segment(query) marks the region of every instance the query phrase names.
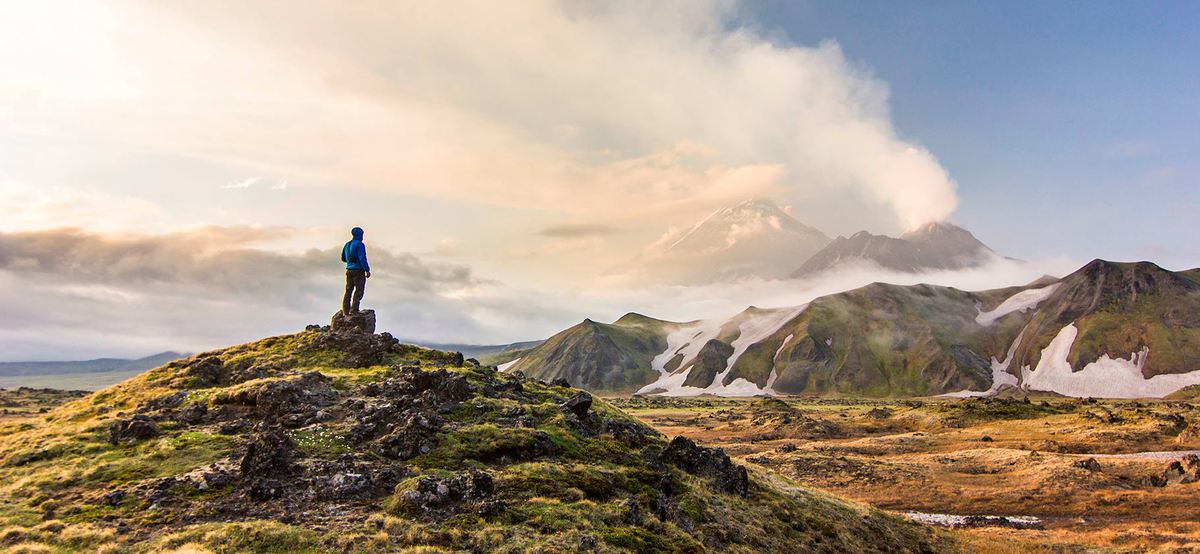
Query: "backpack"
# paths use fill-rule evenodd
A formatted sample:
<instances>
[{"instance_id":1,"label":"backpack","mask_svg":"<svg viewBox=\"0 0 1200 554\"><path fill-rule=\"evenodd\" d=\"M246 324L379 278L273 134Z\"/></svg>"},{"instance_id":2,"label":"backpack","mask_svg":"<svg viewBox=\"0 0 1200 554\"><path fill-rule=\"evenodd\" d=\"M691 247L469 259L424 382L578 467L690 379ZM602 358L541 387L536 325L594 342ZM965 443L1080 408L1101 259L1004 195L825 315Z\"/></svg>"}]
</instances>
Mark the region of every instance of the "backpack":
<instances>
[{"instance_id":1,"label":"backpack","mask_svg":"<svg viewBox=\"0 0 1200 554\"><path fill-rule=\"evenodd\" d=\"M342 251L341 261L348 263L353 263L358 264L359 262L358 257L353 246L354 240L352 239L345 244Z\"/></svg>"}]
</instances>

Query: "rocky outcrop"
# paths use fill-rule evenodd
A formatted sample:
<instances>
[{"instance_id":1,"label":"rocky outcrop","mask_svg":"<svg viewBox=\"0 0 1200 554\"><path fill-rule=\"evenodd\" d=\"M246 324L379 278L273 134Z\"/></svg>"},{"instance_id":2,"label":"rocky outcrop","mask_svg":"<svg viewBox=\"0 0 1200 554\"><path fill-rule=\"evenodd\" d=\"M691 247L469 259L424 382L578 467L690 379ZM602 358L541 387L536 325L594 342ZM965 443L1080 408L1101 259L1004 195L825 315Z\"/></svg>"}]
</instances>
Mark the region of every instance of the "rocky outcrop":
<instances>
[{"instance_id":1,"label":"rocky outcrop","mask_svg":"<svg viewBox=\"0 0 1200 554\"><path fill-rule=\"evenodd\" d=\"M709 386L717 375L726 369L728 359L734 352L734 348L729 344L716 339L712 339L703 345L693 362L692 368L684 382L686 386L703 388Z\"/></svg>"},{"instance_id":2,"label":"rocky outcrop","mask_svg":"<svg viewBox=\"0 0 1200 554\"><path fill-rule=\"evenodd\" d=\"M1163 471L1161 475L1150 477L1150 485L1157 487L1164 487L1168 485L1200 482L1200 456L1193 454L1189 454L1180 460L1172 461Z\"/></svg>"},{"instance_id":3,"label":"rocky outcrop","mask_svg":"<svg viewBox=\"0 0 1200 554\"><path fill-rule=\"evenodd\" d=\"M368 309L347 314L340 311L336 312L331 319L331 328L333 332L353 332L369 334L374 334L376 325L376 315L374 311Z\"/></svg>"},{"instance_id":4,"label":"rocky outcrop","mask_svg":"<svg viewBox=\"0 0 1200 554\"><path fill-rule=\"evenodd\" d=\"M295 444L281 429L273 428L255 434L250 440L240 462L240 472L243 477L267 477L290 473L294 468L293 464L298 455Z\"/></svg>"},{"instance_id":5,"label":"rocky outcrop","mask_svg":"<svg viewBox=\"0 0 1200 554\"><path fill-rule=\"evenodd\" d=\"M749 486L748 474L745 467L734 463L722 449L698 446L694 441L682 436L676 436L658 456L660 462L677 467L688 473L712 478L718 489L744 497L748 494Z\"/></svg>"},{"instance_id":6,"label":"rocky outcrop","mask_svg":"<svg viewBox=\"0 0 1200 554\"><path fill-rule=\"evenodd\" d=\"M475 513L483 516L495 514L502 506L493 499L495 485L491 475L483 471L471 470L446 477L428 476L418 479L412 489L399 494L393 507L394 512L428 519L443 520L457 513Z\"/></svg>"},{"instance_id":7,"label":"rocky outcrop","mask_svg":"<svg viewBox=\"0 0 1200 554\"><path fill-rule=\"evenodd\" d=\"M124 419L113 422L109 426L109 442L114 445L141 441L159 436L160 432L159 426L146 415L138 414L129 419Z\"/></svg>"},{"instance_id":8,"label":"rocky outcrop","mask_svg":"<svg viewBox=\"0 0 1200 554\"><path fill-rule=\"evenodd\" d=\"M586 420L587 416L592 404L592 396L586 392L580 391L571 398L560 404L561 407L573 414L581 420Z\"/></svg>"}]
</instances>

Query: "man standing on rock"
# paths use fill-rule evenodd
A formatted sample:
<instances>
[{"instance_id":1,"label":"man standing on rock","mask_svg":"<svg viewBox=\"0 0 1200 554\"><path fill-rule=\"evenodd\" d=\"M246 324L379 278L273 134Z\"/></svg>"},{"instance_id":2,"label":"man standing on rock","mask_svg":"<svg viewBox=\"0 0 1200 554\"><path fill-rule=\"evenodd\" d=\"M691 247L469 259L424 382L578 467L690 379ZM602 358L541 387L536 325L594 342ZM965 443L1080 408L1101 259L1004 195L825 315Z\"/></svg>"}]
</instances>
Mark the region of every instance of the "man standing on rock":
<instances>
[{"instance_id":1,"label":"man standing on rock","mask_svg":"<svg viewBox=\"0 0 1200 554\"><path fill-rule=\"evenodd\" d=\"M346 285L342 305L342 313L346 315L359 311L360 302L364 294L366 279L371 276L365 245L362 240L364 232L361 227L355 227L351 230L352 239L345 244L342 251L341 260L346 263Z\"/></svg>"}]
</instances>

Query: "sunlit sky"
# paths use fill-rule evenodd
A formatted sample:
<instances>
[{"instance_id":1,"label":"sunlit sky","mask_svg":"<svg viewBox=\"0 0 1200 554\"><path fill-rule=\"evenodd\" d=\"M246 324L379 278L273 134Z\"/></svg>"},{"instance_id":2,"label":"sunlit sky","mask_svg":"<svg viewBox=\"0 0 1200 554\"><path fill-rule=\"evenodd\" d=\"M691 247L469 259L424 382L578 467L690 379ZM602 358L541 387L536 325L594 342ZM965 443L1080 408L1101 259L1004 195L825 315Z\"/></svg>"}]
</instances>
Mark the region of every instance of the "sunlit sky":
<instances>
[{"instance_id":1,"label":"sunlit sky","mask_svg":"<svg viewBox=\"0 0 1200 554\"><path fill-rule=\"evenodd\" d=\"M1061 2L615 2L453 2L392 5L333 2L49 2L0 4L0 339L0 358L13 360L145 355L162 349L198 350L296 329L329 316L341 298L336 253L351 226L363 226L378 269L365 303L380 310L382 326L401 337L442 342L501 342L540 338L588 316L603 320L631 310L679 319L720 315L745 305L797 302L868 278L812 287L762 282L754 286L651 289L609 279L663 234L746 198L767 197L831 236L863 230L892 235L930 221L950 220L970 229L999 252L1033 262L1022 272L943 276L947 285L1001 286L1043 271L1065 271L1092 258L1149 259L1173 269L1200 266L1198 166L1200 11L1193 3Z\"/></svg>"}]
</instances>

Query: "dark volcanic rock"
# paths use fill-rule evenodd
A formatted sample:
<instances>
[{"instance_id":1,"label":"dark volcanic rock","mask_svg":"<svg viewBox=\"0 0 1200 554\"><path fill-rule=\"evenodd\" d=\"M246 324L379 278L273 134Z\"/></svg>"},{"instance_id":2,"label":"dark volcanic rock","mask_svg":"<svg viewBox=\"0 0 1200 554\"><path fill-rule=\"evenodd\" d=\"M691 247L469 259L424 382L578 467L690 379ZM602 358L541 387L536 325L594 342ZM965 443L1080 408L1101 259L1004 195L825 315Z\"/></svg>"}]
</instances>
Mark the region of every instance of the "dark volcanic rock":
<instances>
[{"instance_id":1,"label":"dark volcanic rock","mask_svg":"<svg viewBox=\"0 0 1200 554\"><path fill-rule=\"evenodd\" d=\"M426 476L417 480L415 487L400 494L397 499L396 509L403 513L441 520L457 513L474 512L484 516L496 514L501 507L493 498L495 487L491 474L472 470L448 477Z\"/></svg>"},{"instance_id":2,"label":"dark volcanic rock","mask_svg":"<svg viewBox=\"0 0 1200 554\"><path fill-rule=\"evenodd\" d=\"M401 460L407 460L429 451L436 443L436 435L441 426L441 422L435 417L431 417L419 412L409 412L394 428L392 432L380 438L376 443L376 450L380 455Z\"/></svg>"},{"instance_id":3,"label":"dark volcanic rock","mask_svg":"<svg viewBox=\"0 0 1200 554\"><path fill-rule=\"evenodd\" d=\"M1073 464L1074 467L1084 469L1088 471L1097 472L1102 471L1102 467L1098 461L1094 457L1090 457L1083 460L1076 460Z\"/></svg>"},{"instance_id":4,"label":"dark volcanic rock","mask_svg":"<svg viewBox=\"0 0 1200 554\"><path fill-rule=\"evenodd\" d=\"M1162 487L1172 484L1183 484L1192 483L1200 481L1200 457L1193 454L1186 456L1180 460L1172 461L1162 473L1160 476L1152 476L1150 479L1150 485L1157 487Z\"/></svg>"},{"instance_id":5,"label":"dark volcanic rock","mask_svg":"<svg viewBox=\"0 0 1200 554\"><path fill-rule=\"evenodd\" d=\"M1001 516L969 515L964 518L963 522L951 527L960 528L997 527L1003 527L1015 529L1031 529L1036 530L1043 529L1043 525L1038 521L1029 522L1017 519Z\"/></svg>"},{"instance_id":6,"label":"dark volcanic rock","mask_svg":"<svg viewBox=\"0 0 1200 554\"><path fill-rule=\"evenodd\" d=\"M703 447L683 436L676 436L658 456L661 462L675 466L689 473L706 476L713 478L718 488L726 492L747 496L749 487L748 474L744 467L734 463L722 449Z\"/></svg>"},{"instance_id":7,"label":"dark volcanic rock","mask_svg":"<svg viewBox=\"0 0 1200 554\"><path fill-rule=\"evenodd\" d=\"M277 416L293 413L310 411L333 404L337 399L337 395L330 386L331 379L316 371L307 373L296 379L267 382L247 393L253 395L250 403L254 405L257 413L262 416Z\"/></svg>"},{"instance_id":8,"label":"dark volcanic rock","mask_svg":"<svg viewBox=\"0 0 1200 554\"><path fill-rule=\"evenodd\" d=\"M376 316L374 310L367 310L345 314L340 311L336 312L332 317L331 322L331 329L335 332L357 332L367 334L374 334L376 323Z\"/></svg>"},{"instance_id":9,"label":"dark volcanic rock","mask_svg":"<svg viewBox=\"0 0 1200 554\"><path fill-rule=\"evenodd\" d=\"M882 408L876 407L869 410L866 414L866 416L871 419L880 420L886 419L892 416L893 412L886 408Z\"/></svg>"},{"instance_id":10,"label":"dark volcanic rock","mask_svg":"<svg viewBox=\"0 0 1200 554\"><path fill-rule=\"evenodd\" d=\"M310 347L317 350L334 350L342 353L340 364L345 367L367 367L384 363L386 355L396 350L400 345L399 340L387 333L383 333L376 335L356 327L344 325L340 328L335 327L327 331L323 328L312 342Z\"/></svg>"},{"instance_id":11,"label":"dark volcanic rock","mask_svg":"<svg viewBox=\"0 0 1200 554\"><path fill-rule=\"evenodd\" d=\"M145 403L144 410L159 410L177 408L182 404L188 395L187 391L180 391L175 393L165 395L152 399Z\"/></svg>"},{"instance_id":12,"label":"dark volcanic rock","mask_svg":"<svg viewBox=\"0 0 1200 554\"><path fill-rule=\"evenodd\" d=\"M586 420L589 411L593 402L592 396L586 392L581 391L566 401L560 404L562 408L569 411L581 420Z\"/></svg>"},{"instance_id":13,"label":"dark volcanic rock","mask_svg":"<svg viewBox=\"0 0 1200 554\"><path fill-rule=\"evenodd\" d=\"M178 418L180 422L190 425L194 425L203 421L208 412L208 407L206 403L198 402L187 406L180 411Z\"/></svg>"},{"instance_id":14,"label":"dark volcanic rock","mask_svg":"<svg viewBox=\"0 0 1200 554\"><path fill-rule=\"evenodd\" d=\"M204 388L227 384L229 373L225 368L221 359L215 356L207 356L193 361L180 373L184 376L190 378L195 386Z\"/></svg>"},{"instance_id":15,"label":"dark volcanic rock","mask_svg":"<svg viewBox=\"0 0 1200 554\"><path fill-rule=\"evenodd\" d=\"M298 452L292 440L281 429L269 429L258 433L251 438L240 463L240 472L245 477L267 477L291 473L294 468L294 461L298 456Z\"/></svg>"},{"instance_id":16,"label":"dark volcanic rock","mask_svg":"<svg viewBox=\"0 0 1200 554\"><path fill-rule=\"evenodd\" d=\"M135 415L131 419L115 421L109 425L109 442L115 445L123 443L135 442L156 437L161 433L158 426L145 415Z\"/></svg>"}]
</instances>

